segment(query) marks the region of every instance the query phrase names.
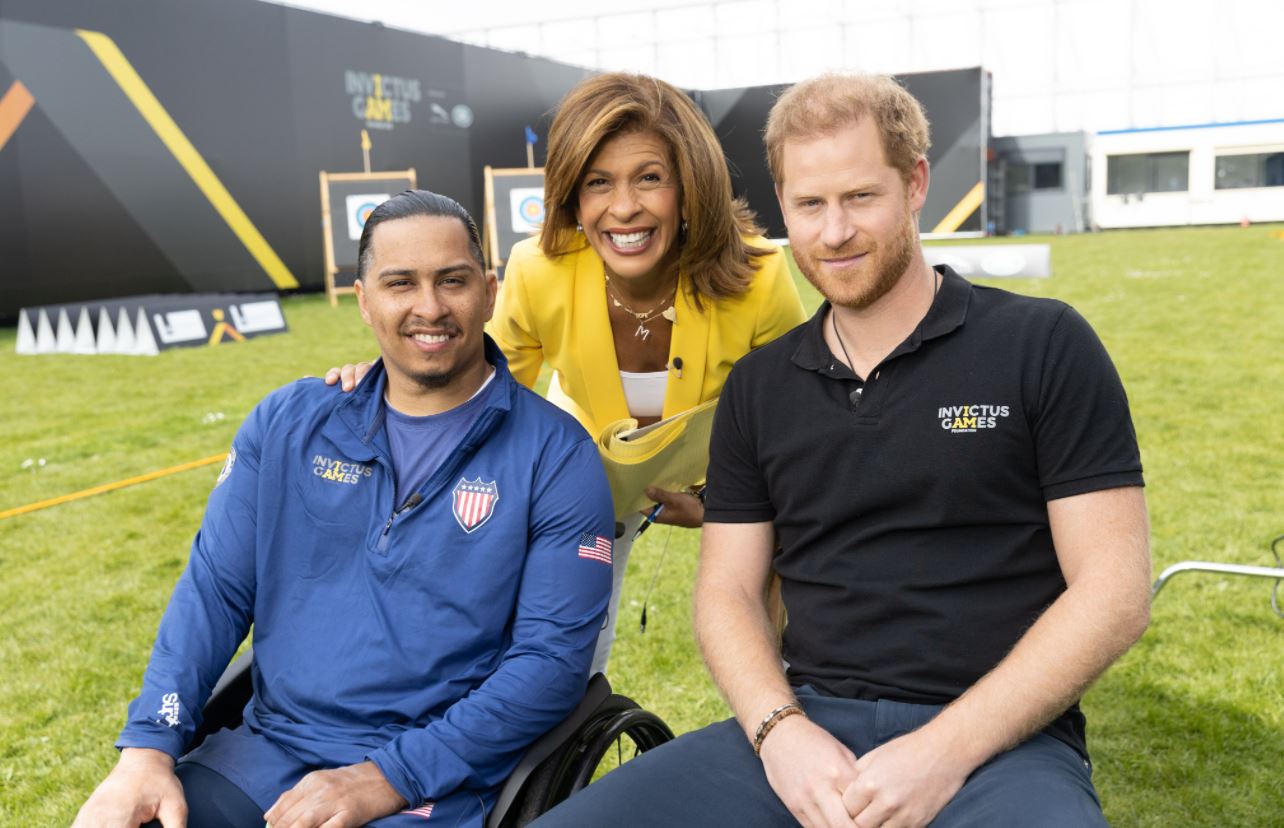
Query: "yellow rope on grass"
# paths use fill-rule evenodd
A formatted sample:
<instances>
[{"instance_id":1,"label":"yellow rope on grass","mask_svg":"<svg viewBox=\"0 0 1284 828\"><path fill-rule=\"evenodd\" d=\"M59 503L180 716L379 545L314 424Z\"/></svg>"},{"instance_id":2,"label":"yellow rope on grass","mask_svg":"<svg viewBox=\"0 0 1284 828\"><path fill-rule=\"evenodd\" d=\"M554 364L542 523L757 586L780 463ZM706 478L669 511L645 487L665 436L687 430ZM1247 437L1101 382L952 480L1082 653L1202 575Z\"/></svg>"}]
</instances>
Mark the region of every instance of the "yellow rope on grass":
<instances>
[{"instance_id":1,"label":"yellow rope on grass","mask_svg":"<svg viewBox=\"0 0 1284 828\"><path fill-rule=\"evenodd\" d=\"M108 492L208 465L224 461L227 455L224 453L211 456L172 467L147 473L142 475L41 501L0 512L0 520Z\"/></svg>"}]
</instances>

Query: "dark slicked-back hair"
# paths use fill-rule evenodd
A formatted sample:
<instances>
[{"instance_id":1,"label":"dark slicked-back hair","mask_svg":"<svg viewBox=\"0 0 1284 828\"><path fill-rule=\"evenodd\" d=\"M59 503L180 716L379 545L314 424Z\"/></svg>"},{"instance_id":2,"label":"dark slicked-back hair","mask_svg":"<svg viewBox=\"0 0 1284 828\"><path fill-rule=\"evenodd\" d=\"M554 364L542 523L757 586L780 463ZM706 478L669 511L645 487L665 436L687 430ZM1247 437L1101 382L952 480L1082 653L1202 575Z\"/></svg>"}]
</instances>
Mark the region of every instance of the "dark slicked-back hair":
<instances>
[{"instance_id":1,"label":"dark slicked-back hair","mask_svg":"<svg viewBox=\"0 0 1284 828\"><path fill-rule=\"evenodd\" d=\"M411 189L402 192L378 205L366 220L360 237L358 253L358 279L363 279L372 256L372 239L374 228L386 221L417 216L454 218L462 223L469 237L469 252L484 272L485 267L479 230L469 213L456 201L446 196L422 189Z\"/></svg>"}]
</instances>

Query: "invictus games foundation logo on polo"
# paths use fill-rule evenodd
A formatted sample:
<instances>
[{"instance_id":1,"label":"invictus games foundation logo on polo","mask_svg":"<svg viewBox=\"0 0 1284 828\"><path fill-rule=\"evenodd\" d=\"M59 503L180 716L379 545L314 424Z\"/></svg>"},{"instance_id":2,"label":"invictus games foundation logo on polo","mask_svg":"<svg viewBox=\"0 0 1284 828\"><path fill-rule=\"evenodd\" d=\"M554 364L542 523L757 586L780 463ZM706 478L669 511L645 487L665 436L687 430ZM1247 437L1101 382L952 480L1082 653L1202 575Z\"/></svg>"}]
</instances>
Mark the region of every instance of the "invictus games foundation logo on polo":
<instances>
[{"instance_id":1,"label":"invictus games foundation logo on polo","mask_svg":"<svg viewBox=\"0 0 1284 828\"><path fill-rule=\"evenodd\" d=\"M417 104L422 100L423 94L420 80L373 73L348 70L344 74L345 91L350 96L353 115L368 128L390 130L396 125L410 123L412 119L412 104Z\"/></svg>"},{"instance_id":2,"label":"invictus games foundation logo on polo","mask_svg":"<svg viewBox=\"0 0 1284 828\"><path fill-rule=\"evenodd\" d=\"M373 468L368 465L330 458L322 455L315 455L312 460L312 470L314 475L328 481L344 484L357 485L362 479L370 477L373 473Z\"/></svg>"},{"instance_id":3,"label":"invictus games foundation logo on polo","mask_svg":"<svg viewBox=\"0 0 1284 828\"><path fill-rule=\"evenodd\" d=\"M964 405L944 406L938 408L938 416L942 429L955 433L968 433L997 428L1000 420L1009 417L1009 405L973 404Z\"/></svg>"}]
</instances>

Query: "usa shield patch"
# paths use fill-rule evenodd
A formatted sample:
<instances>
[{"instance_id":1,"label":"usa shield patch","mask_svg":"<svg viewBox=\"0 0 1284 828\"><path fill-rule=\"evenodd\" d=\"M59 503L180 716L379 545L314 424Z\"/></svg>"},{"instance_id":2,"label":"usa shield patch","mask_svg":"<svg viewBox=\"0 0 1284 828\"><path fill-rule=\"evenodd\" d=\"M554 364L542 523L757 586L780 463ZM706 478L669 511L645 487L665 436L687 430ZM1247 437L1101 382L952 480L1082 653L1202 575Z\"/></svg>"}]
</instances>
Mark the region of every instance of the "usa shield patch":
<instances>
[{"instance_id":1,"label":"usa shield patch","mask_svg":"<svg viewBox=\"0 0 1284 828\"><path fill-rule=\"evenodd\" d=\"M466 533L471 533L484 524L492 515L499 496L496 481L484 482L479 477L472 481L462 478L456 485L452 494L452 511L457 522Z\"/></svg>"}]
</instances>

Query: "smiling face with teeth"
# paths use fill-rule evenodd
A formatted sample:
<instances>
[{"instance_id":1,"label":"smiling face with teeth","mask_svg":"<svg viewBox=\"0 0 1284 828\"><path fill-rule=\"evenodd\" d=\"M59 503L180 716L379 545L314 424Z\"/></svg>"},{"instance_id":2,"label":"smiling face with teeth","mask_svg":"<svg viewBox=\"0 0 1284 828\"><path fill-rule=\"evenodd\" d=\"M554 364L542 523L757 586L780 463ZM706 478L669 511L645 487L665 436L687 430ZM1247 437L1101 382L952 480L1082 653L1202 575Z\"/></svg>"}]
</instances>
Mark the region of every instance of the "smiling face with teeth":
<instances>
[{"instance_id":1,"label":"smiling face with teeth","mask_svg":"<svg viewBox=\"0 0 1284 828\"><path fill-rule=\"evenodd\" d=\"M617 133L602 142L585 168L579 189L576 216L590 245L601 257L608 275L632 295L642 297L665 292L670 286L679 252L679 227L681 220L681 191L669 148L657 133L647 131Z\"/></svg>"},{"instance_id":2,"label":"smiling face with teeth","mask_svg":"<svg viewBox=\"0 0 1284 828\"><path fill-rule=\"evenodd\" d=\"M388 375L387 400L396 410L413 415L437 414L467 400L477 389L489 371L484 356L483 326L493 313L497 285L494 275L484 273L470 251L469 235L462 222L452 217L418 215L384 221L372 230L369 264L355 286L362 318L374 331Z\"/></svg>"}]
</instances>

